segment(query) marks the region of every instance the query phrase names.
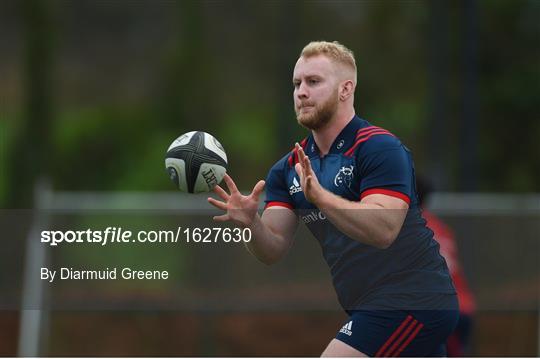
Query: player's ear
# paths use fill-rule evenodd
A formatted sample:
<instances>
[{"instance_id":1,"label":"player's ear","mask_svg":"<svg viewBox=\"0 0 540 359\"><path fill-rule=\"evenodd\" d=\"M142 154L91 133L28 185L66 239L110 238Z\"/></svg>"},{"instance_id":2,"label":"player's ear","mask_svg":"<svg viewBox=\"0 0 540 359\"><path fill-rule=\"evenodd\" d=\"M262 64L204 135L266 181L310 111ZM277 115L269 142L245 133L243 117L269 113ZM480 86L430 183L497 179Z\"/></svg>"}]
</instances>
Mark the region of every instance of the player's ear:
<instances>
[{"instance_id":1,"label":"player's ear","mask_svg":"<svg viewBox=\"0 0 540 359\"><path fill-rule=\"evenodd\" d=\"M340 86L340 90L339 97L341 101L346 101L354 92L354 84L352 80L347 80L343 82L342 82Z\"/></svg>"}]
</instances>

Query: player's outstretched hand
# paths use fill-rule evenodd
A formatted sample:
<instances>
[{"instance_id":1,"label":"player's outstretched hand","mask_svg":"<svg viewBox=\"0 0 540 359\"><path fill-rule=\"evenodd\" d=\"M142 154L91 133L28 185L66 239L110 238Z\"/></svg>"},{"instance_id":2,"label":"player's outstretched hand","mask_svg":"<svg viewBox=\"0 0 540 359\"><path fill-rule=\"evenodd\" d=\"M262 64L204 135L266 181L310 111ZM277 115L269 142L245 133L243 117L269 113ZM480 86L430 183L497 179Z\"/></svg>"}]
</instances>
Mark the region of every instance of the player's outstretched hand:
<instances>
[{"instance_id":1,"label":"player's outstretched hand","mask_svg":"<svg viewBox=\"0 0 540 359\"><path fill-rule=\"evenodd\" d=\"M219 185L215 186L214 191L223 201L220 201L210 197L208 198L208 202L217 208L226 211L226 213L222 215L212 217L215 221L220 222L231 221L236 224L243 227L249 227L253 222L258 210L259 204L259 198L265 186L265 181L262 180L257 183L250 194L246 196L239 191L235 183L229 175L225 174L224 179L229 189L230 193L228 193L221 187Z\"/></svg>"},{"instance_id":2,"label":"player's outstretched hand","mask_svg":"<svg viewBox=\"0 0 540 359\"><path fill-rule=\"evenodd\" d=\"M311 163L308 156L306 156L301 146L297 142L295 146L298 156L298 162L295 166L295 170L298 175L300 179L300 182L304 195L308 201L315 204L315 202L318 196L323 190L323 189L318 180L315 173L311 167Z\"/></svg>"}]
</instances>

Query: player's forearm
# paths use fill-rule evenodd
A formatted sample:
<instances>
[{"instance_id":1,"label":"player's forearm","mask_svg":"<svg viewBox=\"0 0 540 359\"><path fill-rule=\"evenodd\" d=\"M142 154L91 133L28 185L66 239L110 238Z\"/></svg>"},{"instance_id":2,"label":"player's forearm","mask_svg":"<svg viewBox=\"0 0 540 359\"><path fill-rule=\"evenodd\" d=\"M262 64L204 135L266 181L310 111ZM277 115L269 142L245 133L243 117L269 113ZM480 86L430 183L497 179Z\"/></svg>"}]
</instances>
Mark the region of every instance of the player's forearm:
<instances>
[{"instance_id":1,"label":"player's forearm","mask_svg":"<svg viewBox=\"0 0 540 359\"><path fill-rule=\"evenodd\" d=\"M318 197L315 204L338 229L351 238L368 245L383 249L389 247L398 235L402 225L404 216L402 212L407 210L390 209L386 209L375 204L362 203L349 201L325 190Z\"/></svg>"},{"instance_id":2,"label":"player's forearm","mask_svg":"<svg viewBox=\"0 0 540 359\"><path fill-rule=\"evenodd\" d=\"M281 236L277 235L262 221L261 217L257 214L254 219L253 223L249 227L252 233L252 239L250 242L244 243L249 252L253 255L260 261L268 265L273 264L280 260L284 256L288 249L287 241Z\"/></svg>"}]
</instances>

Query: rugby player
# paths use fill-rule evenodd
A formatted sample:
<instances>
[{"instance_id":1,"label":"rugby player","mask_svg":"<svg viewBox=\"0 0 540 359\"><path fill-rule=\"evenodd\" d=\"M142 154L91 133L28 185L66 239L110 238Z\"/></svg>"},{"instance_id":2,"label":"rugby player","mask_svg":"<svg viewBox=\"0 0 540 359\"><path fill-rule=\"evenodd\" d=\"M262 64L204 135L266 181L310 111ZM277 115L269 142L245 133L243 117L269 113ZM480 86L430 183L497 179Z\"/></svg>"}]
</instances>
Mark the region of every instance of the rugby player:
<instances>
[{"instance_id":1,"label":"rugby player","mask_svg":"<svg viewBox=\"0 0 540 359\"><path fill-rule=\"evenodd\" d=\"M339 42L310 42L302 51L293 70L294 104L298 123L309 130L311 134L297 144L270 169L266 181L259 181L249 195L242 195L231 177L224 176L230 193L218 186L214 190L223 201L208 198L209 203L227 213L214 217L214 221L229 221L252 230L253 240L246 245L250 253L266 264L276 263L290 249L300 217L318 241L331 272L338 300L349 317L323 352L322 356L445 356L445 341L459 320L456 294L445 260L439 253L439 247L421 214L416 193L414 167L411 153L395 135L357 116L354 107L354 94L357 82L357 70L353 52ZM258 214L259 198L266 184L266 205L262 215Z\"/></svg>"}]
</instances>

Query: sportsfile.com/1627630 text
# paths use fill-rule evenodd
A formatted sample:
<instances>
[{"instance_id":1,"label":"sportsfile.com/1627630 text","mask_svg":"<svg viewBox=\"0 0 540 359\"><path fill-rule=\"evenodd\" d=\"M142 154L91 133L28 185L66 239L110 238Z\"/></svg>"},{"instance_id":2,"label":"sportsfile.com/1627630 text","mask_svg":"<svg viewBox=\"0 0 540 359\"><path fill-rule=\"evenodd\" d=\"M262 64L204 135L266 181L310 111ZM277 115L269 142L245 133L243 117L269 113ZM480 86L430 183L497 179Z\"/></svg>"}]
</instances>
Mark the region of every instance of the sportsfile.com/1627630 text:
<instances>
[{"instance_id":1,"label":"sportsfile.com/1627630 text","mask_svg":"<svg viewBox=\"0 0 540 359\"><path fill-rule=\"evenodd\" d=\"M71 244L84 243L95 244L103 246L110 244L149 243L153 244L158 243L231 243L250 242L252 237L251 229L247 228L226 228L214 227L210 228L206 227L179 227L175 230L144 230L136 231L126 230L121 227L108 227L103 230L94 230L90 229L82 230L67 230L63 231L53 230L42 230L40 241L51 246L57 246L63 244Z\"/></svg>"}]
</instances>

